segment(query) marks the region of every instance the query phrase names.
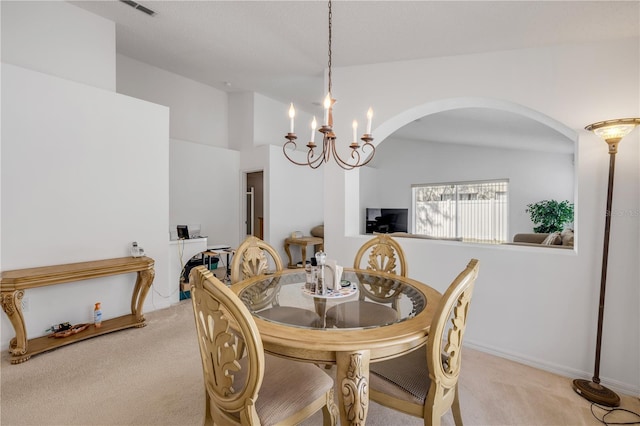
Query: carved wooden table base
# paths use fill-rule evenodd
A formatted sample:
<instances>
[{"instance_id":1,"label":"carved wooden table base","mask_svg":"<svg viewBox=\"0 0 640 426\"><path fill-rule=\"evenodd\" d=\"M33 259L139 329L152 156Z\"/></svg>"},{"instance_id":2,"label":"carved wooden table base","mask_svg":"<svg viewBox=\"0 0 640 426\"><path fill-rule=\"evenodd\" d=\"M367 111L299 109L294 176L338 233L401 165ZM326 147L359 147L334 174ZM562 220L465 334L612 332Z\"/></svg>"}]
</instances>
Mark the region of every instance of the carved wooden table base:
<instances>
[{"instance_id":1,"label":"carved wooden table base","mask_svg":"<svg viewBox=\"0 0 640 426\"><path fill-rule=\"evenodd\" d=\"M348 425L364 425L367 417L369 401L369 371L370 351L358 351L356 352L338 352L336 355L337 366L336 381L339 390L338 396L341 424Z\"/></svg>"},{"instance_id":2,"label":"carved wooden table base","mask_svg":"<svg viewBox=\"0 0 640 426\"><path fill-rule=\"evenodd\" d=\"M305 278L304 272L297 269L290 269L267 275L253 277L234 284L231 288L251 310L260 334L265 352L294 360L310 362L321 365L336 365L336 389L341 425L365 425L369 406L369 364L388 360L422 347L427 341L431 321L442 295L427 285L406 277L375 271L345 268L347 278L361 287L368 285L381 286L389 282L392 288L401 288L404 301L405 319L396 323L370 327L340 328L330 326L326 328L304 327L292 322L276 321L262 316L260 312L266 306L253 303L254 295L263 293L267 296L277 287L280 305L307 309L324 317L324 313L331 300L317 298L309 299L302 294Z\"/></svg>"}]
</instances>

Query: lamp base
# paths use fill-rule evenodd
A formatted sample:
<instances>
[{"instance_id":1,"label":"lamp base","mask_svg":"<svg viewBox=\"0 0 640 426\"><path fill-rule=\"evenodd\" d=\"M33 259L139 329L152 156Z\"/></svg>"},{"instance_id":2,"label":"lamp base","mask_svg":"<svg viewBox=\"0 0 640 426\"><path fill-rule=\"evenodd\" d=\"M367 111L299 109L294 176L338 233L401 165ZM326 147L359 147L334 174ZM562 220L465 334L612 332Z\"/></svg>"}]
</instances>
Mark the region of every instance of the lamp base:
<instances>
[{"instance_id":1,"label":"lamp base","mask_svg":"<svg viewBox=\"0 0 640 426\"><path fill-rule=\"evenodd\" d=\"M589 401L602 405L612 407L618 407L620 404L620 397L613 391L606 387L592 381L581 379L574 379L572 386L574 391Z\"/></svg>"}]
</instances>

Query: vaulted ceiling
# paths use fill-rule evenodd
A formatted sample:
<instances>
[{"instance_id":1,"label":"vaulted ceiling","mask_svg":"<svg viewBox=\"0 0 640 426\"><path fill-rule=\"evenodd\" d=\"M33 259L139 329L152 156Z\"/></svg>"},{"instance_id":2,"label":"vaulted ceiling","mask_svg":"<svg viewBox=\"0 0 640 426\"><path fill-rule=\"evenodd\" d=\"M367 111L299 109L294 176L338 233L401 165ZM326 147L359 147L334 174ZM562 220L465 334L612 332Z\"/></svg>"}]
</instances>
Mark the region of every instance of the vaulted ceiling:
<instances>
[{"instance_id":1,"label":"vaulted ceiling","mask_svg":"<svg viewBox=\"0 0 640 426\"><path fill-rule=\"evenodd\" d=\"M116 23L116 45L118 53L226 91L255 91L286 103L293 101L298 107L311 112L316 112L325 93L323 75L327 66L328 10L327 1L158 1L140 0L140 4L157 12L152 17L118 0L104 1L73 1L69 2ZM367 64L503 50L634 37L640 37L640 1L360 1L334 0L332 6L333 32L333 67Z\"/></svg>"}]
</instances>

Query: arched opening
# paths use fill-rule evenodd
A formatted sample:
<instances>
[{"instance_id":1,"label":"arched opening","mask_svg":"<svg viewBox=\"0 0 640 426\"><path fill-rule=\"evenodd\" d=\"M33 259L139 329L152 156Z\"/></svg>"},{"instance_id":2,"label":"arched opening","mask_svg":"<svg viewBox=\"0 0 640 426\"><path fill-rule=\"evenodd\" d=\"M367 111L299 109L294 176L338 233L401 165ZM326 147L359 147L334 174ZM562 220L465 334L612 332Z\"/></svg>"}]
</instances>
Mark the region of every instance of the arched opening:
<instances>
[{"instance_id":1,"label":"arched opening","mask_svg":"<svg viewBox=\"0 0 640 426\"><path fill-rule=\"evenodd\" d=\"M502 219L492 219L503 231L493 242L512 242L514 234L532 232L532 225L526 205L543 200L553 200L575 202L576 186L575 182L577 133L561 123L532 109L507 101L485 98L453 98L426 103L399 114L383 123L376 131L379 140L376 156L371 163L359 172L359 233L367 232L366 217L368 208L408 209L408 233L425 233L425 227L420 227L420 220L425 220L425 213L416 206L415 187L422 185L465 185L467 192L473 192L468 183L506 181L507 192L501 194L503 214ZM443 239L458 235L468 219L463 219L460 211L473 203L472 198L481 196L467 193L467 200L448 205L445 216L454 235L447 234ZM478 215L495 215L495 203L475 202ZM428 220L433 220L433 215L426 214ZM489 242L481 237L476 242ZM466 237L463 241L475 241Z\"/></svg>"}]
</instances>

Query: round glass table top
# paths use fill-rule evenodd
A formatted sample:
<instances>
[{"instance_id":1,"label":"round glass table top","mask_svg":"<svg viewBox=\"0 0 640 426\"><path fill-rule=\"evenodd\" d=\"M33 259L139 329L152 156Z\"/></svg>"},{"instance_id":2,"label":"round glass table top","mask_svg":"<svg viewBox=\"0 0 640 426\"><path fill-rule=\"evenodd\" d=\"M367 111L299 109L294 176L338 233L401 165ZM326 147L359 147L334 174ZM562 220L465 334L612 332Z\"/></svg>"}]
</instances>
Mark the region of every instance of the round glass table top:
<instances>
[{"instance_id":1,"label":"round glass table top","mask_svg":"<svg viewBox=\"0 0 640 426\"><path fill-rule=\"evenodd\" d=\"M363 270L345 270L342 276L342 285L333 290L330 284L328 293L318 297L305 288L305 272L299 271L270 275L266 275L240 291L239 296L253 315L266 321L302 328L317 329L360 329L373 328L398 323L414 317L424 309L427 303L424 293L419 291L402 277ZM327 276L329 282L333 281L331 276Z\"/></svg>"}]
</instances>

